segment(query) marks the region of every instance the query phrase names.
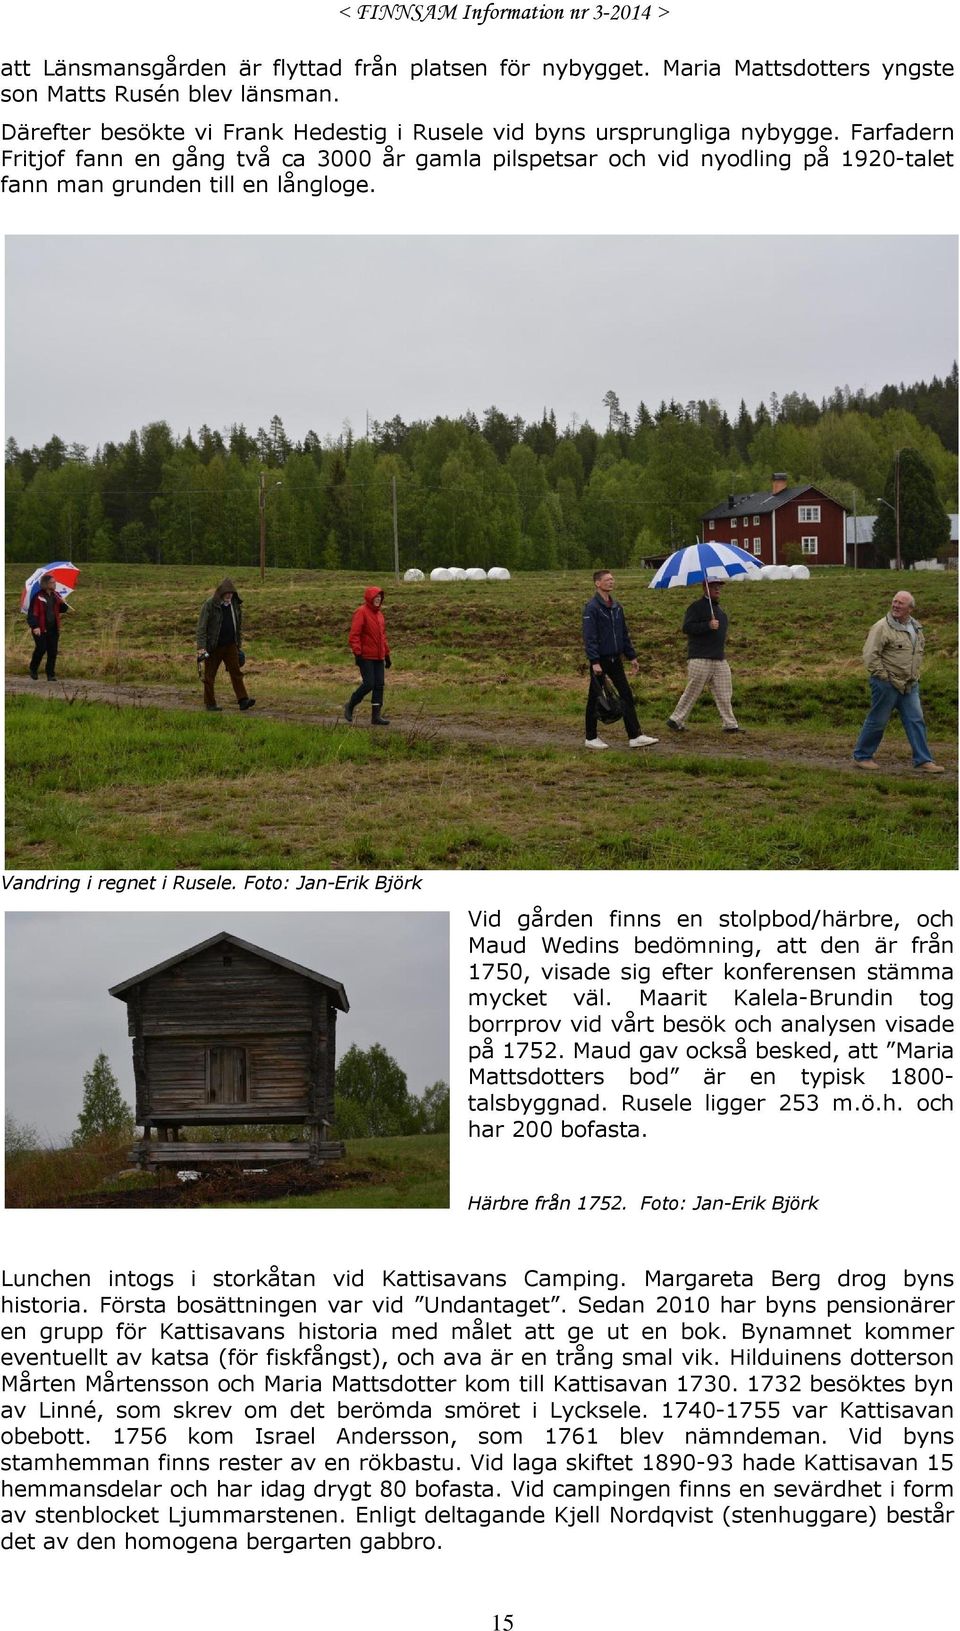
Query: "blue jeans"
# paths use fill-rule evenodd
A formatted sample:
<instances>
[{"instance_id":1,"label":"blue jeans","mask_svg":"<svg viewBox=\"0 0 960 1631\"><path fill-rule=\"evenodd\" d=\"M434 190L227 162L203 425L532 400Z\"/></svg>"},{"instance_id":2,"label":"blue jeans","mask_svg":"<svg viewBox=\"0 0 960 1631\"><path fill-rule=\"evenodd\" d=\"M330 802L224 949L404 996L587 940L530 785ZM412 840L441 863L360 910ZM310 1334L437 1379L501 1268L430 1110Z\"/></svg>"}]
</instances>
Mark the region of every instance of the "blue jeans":
<instances>
[{"instance_id":1,"label":"blue jeans","mask_svg":"<svg viewBox=\"0 0 960 1631\"><path fill-rule=\"evenodd\" d=\"M355 690L349 700L349 706L356 707L368 693L372 692L372 703L374 707L383 705L385 661L362 658L358 658L358 664L362 678L361 683Z\"/></svg>"},{"instance_id":2,"label":"blue jeans","mask_svg":"<svg viewBox=\"0 0 960 1631\"><path fill-rule=\"evenodd\" d=\"M854 760L873 759L893 711L899 713L913 756L914 767L933 760L928 746L918 684L904 694L887 681L872 675L869 680L872 699L872 706L865 720L853 753Z\"/></svg>"}]
</instances>

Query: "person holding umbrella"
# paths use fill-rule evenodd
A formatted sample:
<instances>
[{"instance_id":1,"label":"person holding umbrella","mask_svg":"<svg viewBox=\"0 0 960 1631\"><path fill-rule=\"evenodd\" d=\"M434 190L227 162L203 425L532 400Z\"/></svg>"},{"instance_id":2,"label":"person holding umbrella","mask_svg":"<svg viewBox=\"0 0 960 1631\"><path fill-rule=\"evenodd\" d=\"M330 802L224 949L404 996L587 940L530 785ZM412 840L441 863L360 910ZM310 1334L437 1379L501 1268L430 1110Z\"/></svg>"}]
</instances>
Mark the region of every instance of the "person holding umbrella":
<instances>
[{"instance_id":1,"label":"person holding umbrella","mask_svg":"<svg viewBox=\"0 0 960 1631\"><path fill-rule=\"evenodd\" d=\"M687 608L682 627L688 639L688 684L667 722L674 732L684 731L684 721L703 690L710 687L726 732L739 733L740 729L732 710L732 678L724 654L728 618L719 605L720 582L735 577L760 575L760 563L736 544L698 542L673 552L651 580L650 587L660 589L701 585L701 595Z\"/></svg>"},{"instance_id":2,"label":"person holding umbrella","mask_svg":"<svg viewBox=\"0 0 960 1631\"><path fill-rule=\"evenodd\" d=\"M38 680L41 661L45 658L46 681L54 683L62 618L68 610L64 598L58 591L53 572L47 569L40 577L34 594L29 598L26 613L34 642L34 647L29 666L30 678Z\"/></svg>"},{"instance_id":3,"label":"person holding umbrella","mask_svg":"<svg viewBox=\"0 0 960 1631\"><path fill-rule=\"evenodd\" d=\"M702 585L704 592L687 607L681 630L687 637L687 685L667 721L668 727L678 733L685 730L685 721L704 690L709 689L719 712L724 733L739 733L741 729L734 714L732 704L732 676L729 664L725 658L725 643L729 617L719 603L721 581L711 578Z\"/></svg>"}]
</instances>

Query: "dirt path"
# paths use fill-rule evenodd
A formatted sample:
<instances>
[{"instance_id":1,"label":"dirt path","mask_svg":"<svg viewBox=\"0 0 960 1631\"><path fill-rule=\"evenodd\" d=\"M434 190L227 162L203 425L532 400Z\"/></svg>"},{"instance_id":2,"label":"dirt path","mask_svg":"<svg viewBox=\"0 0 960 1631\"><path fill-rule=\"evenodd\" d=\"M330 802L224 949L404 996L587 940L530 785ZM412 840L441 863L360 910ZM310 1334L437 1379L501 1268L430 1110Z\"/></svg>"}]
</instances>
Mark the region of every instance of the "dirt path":
<instances>
[{"instance_id":1,"label":"dirt path","mask_svg":"<svg viewBox=\"0 0 960 1631\"><path fill-rule=\"evenodd\" d=\"M740 735L722 735L712 723L707 729L691 729L681 738L663 728L655 754L728 756L864 776L872 774L858 769L849 757L813 749L805 738L795 737L784 745L785 730L751 729ZM37 683L24 676L6 676L5 688L8 695L30 695L52 704L84 700L116 706L152 706L171 710L200 711L196 687L114 683L79 679ZM568 748L583 751L569 728L552 730L510 721L498 726L476 724L468 720L430 716L416 710L406 714L392 710L395 734L414 732L421 738L495 745ZM256 718L337 729L365 729L364 725L347 726L342 719L306 700L258 707ZM915 775L902 743L897 743L884 766L884 775ZM616 736L611 732L611 748L627 751L618 727ZM956 767L952 756L946 760L952 772Z\"/></svg>"}]
</instances>

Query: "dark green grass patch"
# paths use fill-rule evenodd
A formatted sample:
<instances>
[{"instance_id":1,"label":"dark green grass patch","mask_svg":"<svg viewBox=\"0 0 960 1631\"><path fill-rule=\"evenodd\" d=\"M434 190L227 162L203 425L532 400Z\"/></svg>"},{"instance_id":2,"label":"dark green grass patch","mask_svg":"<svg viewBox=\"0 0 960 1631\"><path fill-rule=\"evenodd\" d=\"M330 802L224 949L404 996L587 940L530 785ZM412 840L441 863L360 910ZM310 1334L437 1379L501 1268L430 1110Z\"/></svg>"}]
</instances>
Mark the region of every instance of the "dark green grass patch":
<instances>
[{"instance_id":1,"label":"dark green grass patch","mask_svg":"<svg viewBox=\"0 0 960 1631\"><path fill-rule=\"evenodd\" d=\"M348 1143L345 1162L336 1164L338 1187L311 1194L281 1197L267 1201L250 1203L253 1209L441 1209L449 1207L449 1137L445 1134L426 1134L400 1138L352 1140ZM351 1174L357 1175L351 1185Z\"/></svg>"},{"instance_id":2,"label":"dark green grass patch","mask_svg":"<svg viewBox=\"0 0 960 1631\"><path fill-rule=\"evenodd\" d=\"M149 787L172 781L217 777L229 783L251 774L260 776L313 766L428 755L434 750L426 737L411 741L402 735L374 735L360 730L320 728L231 714L216 716L150 707L121 707L81 701L53 710L47 702L27 696L10 698L7 709L7 759L10 782L24 784L34 795L56 790L80 793L127 784Z\"/></svg>"},{"instance_id":3,"label":"dark green grass patch","mask_svg":"<svg viewBox=\"0 0 960 1631\"><path fill-rule=\"evenodd\" d=\"M362 1209L376 1210L391 1209L417 1210L445 1208L449 1207L449 1188L443 1180L422 1179L413 1181L344 1189L312 1196L296 1196L268 1203L252 1203L254 1209Z\"/></svg>"},{"instance_id":4,"label":"dark green grass patch","mask_svg":"<svg viewBox=\"0 0 960 1631\"><path fill-rule=\"evenodd\" d=\"M10 864L31 867L129 867L420 868L500 869L531 868L948 868L954 863L955 784L912 777L857 774L844 756L832 767L769 760L739 740L733 750L587 754L574 748L474 744L295 726L265 720L225 719L88 704L60 710L29 697L13 700L8 716L9 762L26 766L10 779L7 806Z\"/></svg>"}]
</instances>

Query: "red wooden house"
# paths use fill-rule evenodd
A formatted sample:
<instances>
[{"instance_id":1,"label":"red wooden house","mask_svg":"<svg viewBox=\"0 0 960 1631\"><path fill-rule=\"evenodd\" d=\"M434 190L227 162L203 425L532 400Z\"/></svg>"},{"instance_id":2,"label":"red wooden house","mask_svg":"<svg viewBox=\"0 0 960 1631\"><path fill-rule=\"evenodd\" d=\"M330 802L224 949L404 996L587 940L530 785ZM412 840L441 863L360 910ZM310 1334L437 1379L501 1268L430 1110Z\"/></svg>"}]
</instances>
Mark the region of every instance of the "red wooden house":
<instances>
[{"instance_id":1,"label":"red wooden house","mask_svg":"<svg viewBox=\"0 0 960 1631\"><path fill-rule=\"evenodd\" d=\"M812 485L790 487L785 474L774 473L769 491L727 496L727 500L706 513L701 522L703 541L732 543L746 550L766 565L802 563L812 565L845 565L846 512L842 506Z\"/></svg>"}]
</instances>

